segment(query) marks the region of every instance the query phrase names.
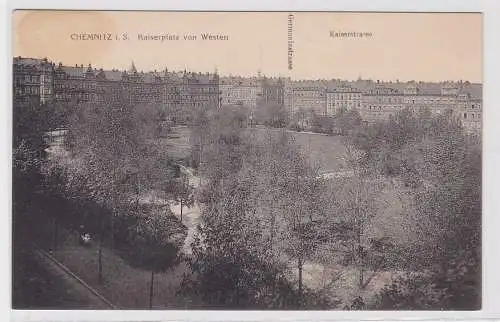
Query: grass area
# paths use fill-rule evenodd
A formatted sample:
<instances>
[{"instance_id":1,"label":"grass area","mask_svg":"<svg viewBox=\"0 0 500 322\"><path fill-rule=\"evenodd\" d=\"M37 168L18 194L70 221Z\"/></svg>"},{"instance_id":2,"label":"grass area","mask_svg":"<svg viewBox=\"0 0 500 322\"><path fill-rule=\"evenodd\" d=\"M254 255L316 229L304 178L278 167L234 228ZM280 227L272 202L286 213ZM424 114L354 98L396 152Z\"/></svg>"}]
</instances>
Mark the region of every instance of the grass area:
<instances>
[{"instance_id":1,"label":"grass area","mask_svg":"<svg viewBox=\"0 0 500 322\"><path fill-rule=\"evenodd\" d=\"M149 293L151 272L143 269L131 267L118 253L105 246L102 250L102 261L103 283L99 285L98 265L99 253L97 244L93 244L88 247L80 246L78 242L78 233L61 228L58 233L57 250L52 246L45 245L45 249L52 249L52 255L76 274L97 290L120 309L149 309ZM187 270L185 263L180 263L167 272L155 274L154 281L153 309L182 309L187 308L187 301L177 294L183 275Z\"/></svg>"},{"instance_id":2,"label":"grass area","mask_svg":"<svg viewBox=\"0 0 500 322\"><path fill-rule=\"evenodd\" d=\"M343 156L345 152L345 147L341 141L342 137L338 136L332 136L317 134L298 132L291 134L294 136L296 143L300 146L303 153L310 156L312 164L318 165L321 169L321 170L325 172L341 170L344 166Z\"/></svg>"},{"instance_id":3,"label":"grass area","mask_svg":"<svg viewBox=\"0 0 500 322\"><path fill-rule=\"evenodd\" d=\"M298 144L305 155L310 156L312 164L319 166L323 172L342 170L344 166L343 156L345 152L345 147L342 142L342 137L338 136L330 136L321 134L305 132L297 132L287 131L294 137L296 144ZM191 149L189 143L190 129L186 127L174 127L168 137L160 140L160 144L164 145L168 154L175 159L183 159L189 156ZM262 139L266 138L267 133L272 133L276 135L282 130L259 128L247 129L256 135L256 139Z\"/></svg>"},{"instance_id":4,"label":"grass area","mask_svg":"<svg viewBox=\"0 0 500 322\"><path fill-rule=\"evenodd\" d=\"M343 157L346 150L342 142L342 136L332 136L316 133L287 131L293 138L295 142L300 148L303 154L310 157L311 164L319 167L321 172L325 172L338 171L343 169L344 165ZM254 138L258 140L263 140L267 138L268 133L278 136L283 129L252 128L248 130L251 136L255 135Z\"/></svg>"},{"instance_id":5,"label":"grass area","mask_svg":"<svg viewBox=\"0 0 500 322\"><path fill-rule=\"evenodd\" d=\"M54 253L55 257L120 308L125 309L148 309L151 272L143 269L132 267L115 251L108 248L103 248L103 284L98 283L98 250L95 244L86 248L79 245L77 233L61 229L58 235L57 249ZM350 301L357 292L356 281L357 271L353 268L340 266L334 261L323 261L323 266L309 262L304 268L304 284L319 284L315 287L325 287L332 279L339 278L329 286L333 297L337 297L344 303ZM305 155L310 156L312 163L318 165L323 172L342 170L344 164L343 157L345 150L341 137L301 132L290 132ZM163 273L155 274L153 309L176 309L195 308L190 299L184 298L177 293L184 273L189 273L184 262ZM394 202L400 195L395 187L388 183L386 188L382 190L379 198L381 211L374 220L369 233L377 236L394 234L401 231L400 226L405 223L404 210L404 200L400 203ZM166 139L161 139L160 143L165 145L167 153L176 160L186 158L190 153L189 136L191 131L186 127L176 127ZM387 283L396 272L380 272L371 281L363 295L371 297ZM51 250L54 246L53 229L48 222L45 228L40 227L40 232L44 233L45 248ZM278 134L280 130L252 129L258 138L265 139L268 132ZM408 237L404 234L397 237L400 241Z\"/></svg>"},{"instance_id":6,"label":"grass area","mask_svg":"<svg viewBox=\"0 0 500 322\"><path fill-rule=\"evenodd\" d=\"M12 305L13 309L39 309L43 310L48 309L97 309L96 305L87 297L78 292L68 284L66 280L59 275L52 269L39 262L33 255L30 249L29 245L17 245L14 254L13 266Z\"/></svg>"},{"instance_id":7,"label":"grass area","mask_svg":"<svg viewBox=\"0 0 500 322\"><path fill-rule=\"evenodd\" d=\"M406 273L404 267L391 266L376 272L368 270L364 272L364 279L367 284L360 292L358 286L359 270L353 265L344 266L340 264L344 255L335 251L336 246L325 243L319 246L310 256L309 260L303 266L303 281L306 286L316 290L323 290L328 296L346 304L358 296L362 296L366 302L370 303L383 287L392 282L393 279ZM363 239L367 240L371 238L389 237L396 245L403 246L416 241L418 237L413 229L416 224L411 217L407 208L412 202L410 194L406 194L398 181L384 178L382 186L376 197L377 210L369 223L365 226ZM298 270L291 262L290 270L292 280L297 280ZM333 190L339 189L342 184L342 180L330 180Z\"/></svg>"},{"instance_id":8,"label":"grass area","mask_svg":"<svg viewBox=\"0 0 500 322\"><path fill-rule=\"evenodd\" d=\"M149 309L149 294L151 271L137 267L132 267L117 250L113 250L105 246L102 251L102 261L103 283L99 283L98 265L99 255L97 242L92 244L88 247L84 247L79 244L79 232L59 225L55 234L55 221L47 215L51 211L41 206L31 208L30 214L34 219L35 226L30 228L24 228L22 236L31 236L28 241L34 241L43 249L50 252L58 260L100 293L111 302L121 309ZM154 286L153 309L183 309L189 306L189 301L177 294L183 275L188 269L184 262L163 273L155 273ZM63 294L62 298L68 297L68 301L72 301L70 295ZM59 307L57 301L54 307Z\"/></svg>"}]
</instances>

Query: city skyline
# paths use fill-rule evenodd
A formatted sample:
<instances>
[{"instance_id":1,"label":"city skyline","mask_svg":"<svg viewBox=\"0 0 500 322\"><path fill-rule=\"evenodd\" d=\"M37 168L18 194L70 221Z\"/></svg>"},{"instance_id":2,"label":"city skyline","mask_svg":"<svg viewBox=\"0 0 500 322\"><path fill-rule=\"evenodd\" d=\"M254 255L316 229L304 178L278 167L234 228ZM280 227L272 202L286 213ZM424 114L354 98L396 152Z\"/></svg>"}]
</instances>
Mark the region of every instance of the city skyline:
<instances>
[{"instance_id":1,"label":"city skyline","mask_svg":"<svg viewBox=\"0 0 500 322\"><path fill-rule=\"evenodd\" d=\"M259 70L265 75L295 79L337 79L350 80L365 79L406 82L411 80L428 82L455 81L461 80L482 84L482 15L470 13L309 13L305 12L293 13L293 69L288 71L287 52L288 12L263 13L259 12L244 13L240 12L150 12L14 11L13 16L13 56L34 57L49 57L54 61L60 61L69 66L92 63L97 68L125 70L134 61L138 70L150 71L167 67L171 70L189 70L198 72L213 72L215 68L223 75L256 76ZM87 35L103 33L118 36L126 33L130 41L121 42L98 40L82 40ZM340 39L330 36L343 31L371 34L363 38ZM220 37L213 40L201 40L204 33ZM194 35L199 38L195 41L181 40L184 35Z\"/></svg>"},{"instance_id":2,"label":"city skyline","mask_svg":"<svg viewBox=\"0 0 500 322\"><path fill-rule=\"evenodd\" d=\"M409 83L413 82L418 83L437 83L435 84L452 82L453 83L468 82L472 84L482 84L482 82L474 82L467 79L447 79L431 81L427 81L418 79L403 80L399 79L379 79L367 78L360 76L356 79L349 79L336 77L328 78L291 78L290 76L276 75L272 75L268 74L264 71L260 70L252 74L243 75L237 74L222 74L217 67L210 71L200 71L187 68L184 70L175 70L171 69L167 66L161 69L145 70L137 68L137 64L136 61L132 60L127 68L122 69L111 66L97 66L90 62L86 63L68 64L62 61L56 61L48 57L35 57L13 56L13 60L17 58L41 60L46 59L57 66L60 62L64 67L73 67L87 69L90 63L93 70L117 71L124 72L128 72L133 63L136 68L138 73L157 73L164 72L167 67L168 72L177 73L190 73L213 74L215 70L219 76L223 78L244 78L249 79L261 77L274 78L282 78L284 79L290 77L290 80L295 82L306 81L340 81L349 82L364 81L386 83Z\"/></svg>"}]
</instances>

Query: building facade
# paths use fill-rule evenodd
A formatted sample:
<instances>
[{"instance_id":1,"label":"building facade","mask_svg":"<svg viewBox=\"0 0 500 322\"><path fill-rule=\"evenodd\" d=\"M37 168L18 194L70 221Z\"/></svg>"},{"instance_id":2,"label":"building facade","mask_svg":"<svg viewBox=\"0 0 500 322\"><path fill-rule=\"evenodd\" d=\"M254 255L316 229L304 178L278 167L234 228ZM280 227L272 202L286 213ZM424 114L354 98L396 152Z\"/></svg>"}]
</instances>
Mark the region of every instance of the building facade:
<instances>
[{"instance_id":1,"label":"building facade","mask_svg":"<svg viewBox=\"0 0 500 322\"><path fill-rule=\"evenodd\" d=\"M45 59L36 59L15 57L13 61L13 92L15 101L24 101L31 97L38 98L42 103L50 101L102 102L109 97L128 100L130 104L157 104L167 108L176 106L189 107L199 107L218 106L220 102L219 77L217 73L210 73L170 72L166 69L162 72L138 72L134 64L127 71L95 69L90 65L84 67L83 65L65 66L61 63L55 64Z\"/></svg>"},{"instance_id":2,"label":"building facade","mask_svg":"<svg viewBox=\"0 0 500 322\"><path fill-rule=\"evenodd\" d=\"M360 112L362 119L369 122L389 119L389 117L394 115L398 111L404 109L404 94L400 91L394 88L380 87L375 87L362 95L362 99Z\"/></svg>"},{"instance_id":3,"label":"building facade","mask_svg":"<svg viewBox=\"0 0 500 322\"><path fill-rule=\"evenodd\" d=\"M300 81L293 84L291 102L291 107L292 115L299 113L306 117L313 113L317 115L326 115L326 105L327 101L326 96L326 88L323 84L310 81Z\"/></svg>"},{"instance_id":4,"label":"building facade","mask_svg":"<svg viewBox=\"0 0 500 322\"><path fill-rule=\"evenodd\" d=\"M222 78L220 82L221 98L221 105L233 105L246 106L251 108L255 108L259 99L262 94L262 87L259 79L255 78L232 77Z\"/></svg>"},{"instance_id":5,"label":"building facade","mask_svg":"<svg viewBox=\"0 0 500 322\"><path fill-rule=\"evenodd\" d=\"M361 110L361 99L362 95L361 91L355 88L348 86L340 86L342 87L329 88L326 93L326 104L327 108L326 112L327 116L334 116L339 109L344 109L349 110L356 109Z\"/></svg>"},{"instance_id":6,"label":"building facade","mask_svg":"<svg viewBox=\"0 0 500 322\"><path fill-rule=\"evenodd\" d=\"M263 103L269 105L273 105L284 106L284 81L280 78L277 79L273 78L268 78L264 77L261 82L262 92L262 99Z\"/></svg>"},{"instance_id":7,"label":"building facade","mask_svg":"<svg viewBox=\"0 0 500 322\"><path fill-rule=\"evenodd\" d=\"M61 63L56 64L45 58L40 59L13 57L13 97L15 101L38 100L42 103L52 101L101 102L107 99L127 100L130 104L156 104L172 111L180 111L184 108L204 107L226 105L238 105L247 106L253 109L260 104L284 106L290 117L306 120L313 114L319 115L334 116L339 108L359 110L362 118L368 122L387 119L401 109L407 108L416 113L423 108L428 108L435 115L451 109L461 121L467 131L479 132L482 126L482 85L465 82L419 83L414 82L402 83L363 81L348 82L336 80L328 81L293 81L288 78L245 77L228 77L221 79L217 72L212 73L174 72L165 69L161 71L139 72L133 63L128 70L104 70L82 65L66 66Z\"/></svg>"}]
</instances>

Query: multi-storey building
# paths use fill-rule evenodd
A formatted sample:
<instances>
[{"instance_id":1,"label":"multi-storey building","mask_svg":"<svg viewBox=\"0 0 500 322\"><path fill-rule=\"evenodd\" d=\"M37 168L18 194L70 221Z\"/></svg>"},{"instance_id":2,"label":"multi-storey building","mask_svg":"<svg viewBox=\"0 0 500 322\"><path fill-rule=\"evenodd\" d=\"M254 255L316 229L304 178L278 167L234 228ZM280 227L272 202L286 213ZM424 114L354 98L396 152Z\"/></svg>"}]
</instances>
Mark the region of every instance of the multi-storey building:
<instances>
[{"instance_id":1,"label":"multi-storey building","mask_svg":"<svg viewBox=\"0 0 500 322\"><path fill-rule=\"evenodd\" d=\"M471 133L477 133L481 131L482 125L482 104L481 100L476 98L472 98L469 93L462 93L457 96L458 106L458 113L465 130Z\"/></svg>"},{"instance_id":2,"label":"multi-storey building","mask_svg":"<svg viewBox=\"0 0 500 322\"><path fill-rule=\"evenodd\" d=\"M60 63L56 65L46 59L38 59L15 57L13 61L13 95L15 101L26 101L30 99L36 99L43 103L52 100L61 101L98 102L110 97L123 100L128 100L131 104L152 103L160 105L171 111L180 111L185 107L232 105L245 105L252 109L261 104L283 105L291 116L306 121L312 114L333 116L338 108L358 109L363 119L369 122L388 118L405 107L415 112L428 107L432 113L438 114L451 109L460 120L468 131L478 132L482 125L482 85L465 82L425 83L422 82L388 83L359 80L352 83L338 80L324 81L292 81L288 78L280 79L261 77L231 77L220 79L217 73L170 72L166 69L160 72L138 72L133 63L127 71L95 69L90 65L65 66Z\"/></svg>"},{"instance_id":3,"label":"multi-storey building","mask_svg":"<svg viewBox=\"0 0 500 322\"><path fill-rule=\"evenodd\" d=\"M45 75L42 76L43 69L41 60L33 59L27 59L21 60L18 58L14 58L13 71L13 95L15 99L24 101L33 98L39 98L43 96L51 94L46 92L47 82L51 83L51 79L45 79Z\"/></svg>"},{"instance_id":4,"label":"multi-storey building","mask_svg":"<svg viewBox=\"0 0 500 322\"><path fill-rule=\"evenodd\" d=\"M324 84L312 81L299 81L292 85L293 86L292 91L291 107L292 115L299 113L303 116L308 116L313 113L317 115L326 115L326 88Z\"/></svg>"},{"instance_id":5,"label":"multi-storey building","mask_svg":"<svg viewBox=\"0 0 500 322\"><path fill-rule=\"evenodd\" d=\"M441 86L441 95L446 96L456 96L458 95L460 91L459 86L457 86L457 84L450 82L444 82Z\"/></svg>"},{"instance_id":6,"label":"multi-storey building","mask_svg":"<svg viewBox=\"0 0 500 322\"><path fill-rule=\"evenodd\" d=\"M349 110L354 109L361 109L361 99L362 95L361 91L357 89L350 86L342 86L340 87L329 88L326 93L326 104L327 108L326 113L329 117L335 115L337 111L341 108Z\"/></svg>"},{"instance_id":7,"label":"multi-storey building","mask_svg":"<svg viewBox=\"0 0 500 322\"><path fill-rule=\"evenodd\" d=\"M432 113L439 114L449 109L453 109L457 103L457 96L453 95L451 91L445 91L446 95L442 95L442 90L438 87L428 87L424 89L419 88L415 83L410 83L404 90L404 107L408 108L414 112L418 112L421 108L429 108Z\"/></svg>"},{"instance_id":8,"label":"multi-storey building","mask_svg":"<svg viewBox=\"0 0 500 322\"><path fill-rule=\"evenodd\" d=\"M288 113L288 114L291 118L294 114L292 101L293 99L293 83L290 78L285 78L284 80L283 95L283 100L285 108Z\"/></svg>"},{"instance_id":9,"label":"multi-storey building","mask_svg":"<svg viewBox=\"0 0 500 322\"><path fill-rule=\"evenodd\" d=\"M275 105L284 106L284 81L280 78L277 79L264 77L261 82L262 90L262 95L261 97L264 104L271 105Z\"/></svg>"},{"instance_id":10,"label":"multi-storey building","mask_svg":"<svg viewBox=\"0 0 500 322\"><path fill-rule=\"evenodd\" d=\"M221 105L239 105L254 108L257 104L258 99L262 96L262 88L261 83L258 78L229 77L221 79L220 83L221 95Z\"/></svg>"},{"instance_id":11,"label":"multi-storey building","mask_svg":"<svg viewBox=\"0 0 500 322\"><path fill-rule=\"evenodd\" d=\"M370 89L367 93L363 93L362 98L360 114L363 119L367 122L387 119L392 115L393 115L404 107L404 94L400 91L396 89L384 87L377 87Z\"/></svg>"},{"instance_id":12,"label":"multi-storey building","mask_svg":"<svg viewBox=\"0 0 500 322\"><path fill-rule=\"evenodd\" d=\"M14 100L21 101L31 97L39 98L42 103L52 100L60 101L95 102L103 101L107 97L126 99L132 104L151 103L160 105L166 108L182 106L182 107L215 106L219 105L219 76L215 73L206 73L170 72L166 69L162 72L138 72L133 62L128 71L95 69L89 64L86 68L82 65L64 66L61 62L57 66L46 59L36 59L16 57L13 62L13 86Z\"/></svg>"}]
</instances>

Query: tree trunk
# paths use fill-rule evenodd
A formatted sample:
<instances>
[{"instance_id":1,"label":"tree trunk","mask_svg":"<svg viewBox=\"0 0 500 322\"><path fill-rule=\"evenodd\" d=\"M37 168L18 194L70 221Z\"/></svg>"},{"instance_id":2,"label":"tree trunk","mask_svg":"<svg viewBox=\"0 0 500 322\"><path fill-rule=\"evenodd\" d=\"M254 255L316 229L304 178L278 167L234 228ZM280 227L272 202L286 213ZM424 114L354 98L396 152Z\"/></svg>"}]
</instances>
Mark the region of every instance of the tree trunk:
<instances>
[{"instance_id":1,"label":"tree trunk","mask_svg":"<svg viewBox=\"0 0 500 322\"><path fill-rule=\"evenodd\" d=\"M140 199L139 201L140 197L140 185L139 180L137 177L136 190L136 212L139 213L139 209L140 203L139 205Z\"/></svg>"},{"instance_id":2,"label":"tree trunk","mask_svg":"<svg viewBox=\"0 0 500 322\"><path fill-rule=\"evenodd\" d=\"M153 301L154 281L154 271L151 271L150 291L149 294L149 309L152 309L153 305Z\"/></svg>"},{"instance_id":3,"label":"tree trunk","mask_svg":"<svg viewBox=\"0 0 500 322\"><path fill-rule=\"evenodd\" d=\"M53 248L54 252L57 251L58 237L58 225L57 218L54 218L54 243Z\"/></svg>"},{"instance_id":4,"label":"tree trunk","mask_svg":"<svg viewBox=\"0 0 500 322\"><path fill-rule=\"evenodd\" d=\"M98 280L99 284L102 284L102 236L99 244L98 255Z\"/></svg>"},{"instance_id":5,"label":"tree trunk","mask_svg":"<svg viewBox=\"0 0 500 322\"><path fill-rule=\"evenodd\" d=\"M273 262L273 270L274 268L274 261L275 257L274 252L274 244L276 225L276 218L275 211L274 213L272 206L271 208L271 220L272 218L271 227L271 241L270 245L271 253L271 258ZM272 279L272 298L274 299L276 296L276 278L275 274L273 274Z\"/></svg>"},{"instance_id":6,"label":"tree trunk","mask_svg":"<svg viewBox=\"0 0 500 322\"><path fill-rule=\"evenodd\" d=\"M183 216L183 201L181 198L180 203L180 220L182 224Z\"/></svg>"},{"instance_id":7,"label":"tree trunk","mask_svg":"<svg viewBox=\"0 0 500 322\"><path fill-rule=\"evenodd\" d=\"M358 259L359 273L359 288L362 289L363 287L364 280L363 261L363 252L361 244L361 230L362 229L358 228L357 235L357 251L356 249Z\"/></svg>"},{"instance_id":8,"label":"tree trunk","mask_svg":"<svg viewBox=\"0 0 500 322\"><path fill-rule=\"evenodd\" d=\"M303 265L302 260L299 256L298 263L298 307L301 307L302 299L302 273Z\"/></svg>"},{"instance_id":9,"label":"tree trunk","mask_svg":"<svg viewBox=\"0 0 500 322\"><path fill-rule=\"evenodd\" d=\"M239 281L237 281L236 286L236 290L235 303L237 308L239 305L239 299L240 295L239 292L240 294L239 287Z\"/></svg>"},{"instance_id":10,"label":"tree trunk","mask_svg":"<svg viewBox=\"0 0 500 322\"><path fill-rule=\"evenodd\" d=\"M201 173L202 173L201 169L202 165L202 161L203 145L203 135L201 135L200 138L200 148L199 163L198 167L199 183L200 188L202 184L202 177Z\"/></svg>"},{"instance_id":11,"label":"tree trunk","mask_svg":"<svg viewBox=\"0 0 500 322\"><path fill-rule=\"evenodd\" d=\"M111 216L111 250L113 250L115 249L114 244L115 244L114 223L114 215L115 211L114 208L113 208Z\"/></svg>"},{"instance_id":12,"label":"tree trunk","mask_svg":"<svg viewBox=\"0 0 500 322\"><path fill-rule=\"evenodd\" d=\"M359 288L362 289L364 285L364 275L363 260L364 259L360 258L359 269Z\"/></svg>"}]
</instances>

